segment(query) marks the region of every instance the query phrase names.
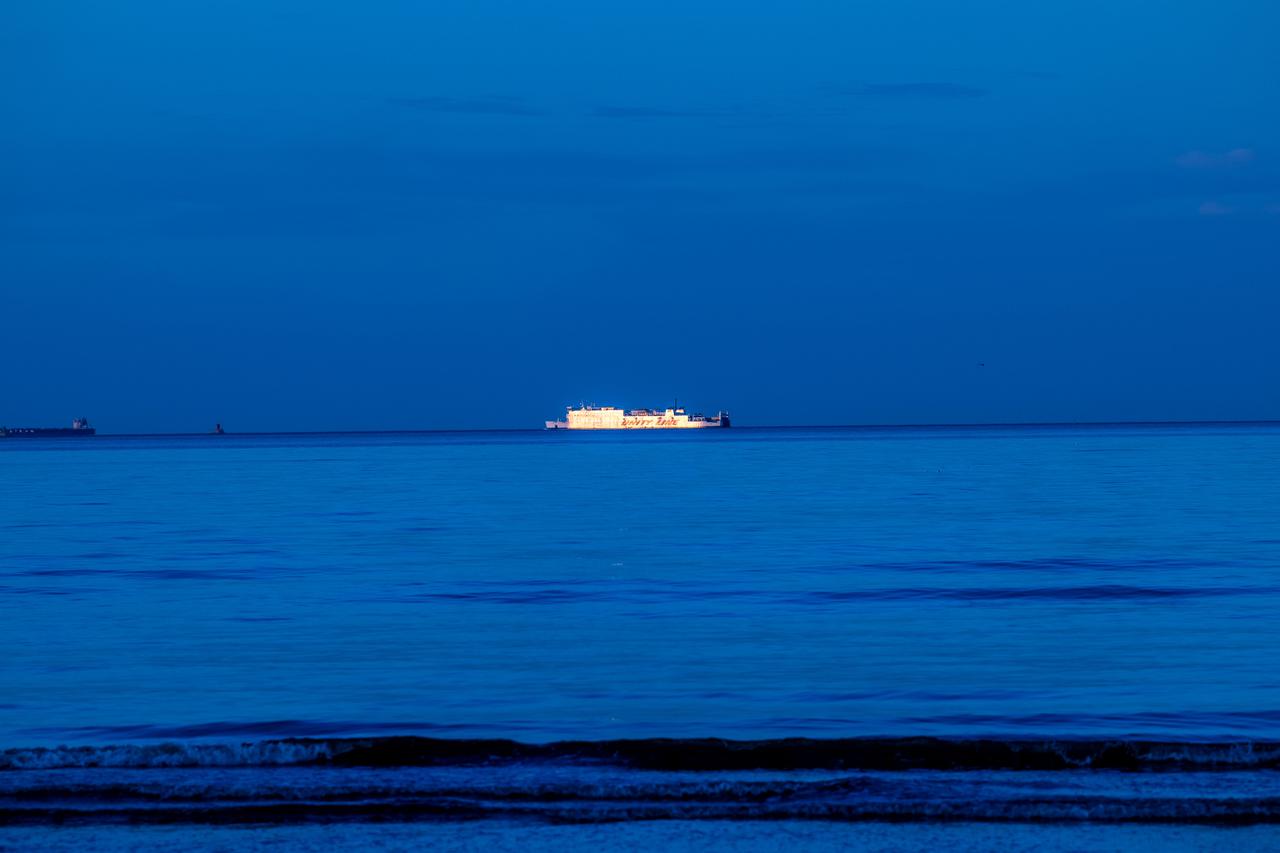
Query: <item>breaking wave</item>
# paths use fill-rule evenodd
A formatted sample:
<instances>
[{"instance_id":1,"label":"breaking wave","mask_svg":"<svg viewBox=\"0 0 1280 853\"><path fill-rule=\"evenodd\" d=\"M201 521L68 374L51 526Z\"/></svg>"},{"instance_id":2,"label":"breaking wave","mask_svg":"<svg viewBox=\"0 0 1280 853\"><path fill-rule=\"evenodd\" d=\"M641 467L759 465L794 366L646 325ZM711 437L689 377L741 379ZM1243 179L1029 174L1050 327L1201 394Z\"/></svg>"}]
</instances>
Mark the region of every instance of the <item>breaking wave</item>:
<instances>
[{"instance_id":1,"label":"breaking wave","mask_svg":"<svg viewBox=\"0 0 1280 853\"><path fill-rule=\"evenodd\" d=\"M560 823L603 823L638 820L1019 821L1240 824L1280 823L1280 742L1193 742L896 738L759 740L663 739L523 743L512 740L391 736L335 739L296 738L232 744L180 743L10 749L0 753L0 824L208 824L403 821L527 820Z\"/></svg>"},{"instance_id":2,"label":"breaking wave","mask_svg":"<svg viewBox=\"0 0 1280 853\"><path fill-rule=\"evenodd\" d=\"M734 770L1058 770L1097 769L1130 771L1280 769L1280 741L1221 742L1125 740L1029 740L913 738L784 739L743 741L710 738L565 741L541 744L502 739L453 739L411 736L364 738L290 738L242 743L176 743L14 748L0 752L0 771L65 768L263 767L297 765L322 765L348 767L413 767L540 762L586 763L635 769L691 772Z\"/></svg>"},{"instance_id":3,"label":"breaking wave","mask_svg":"<svg viewBox=\"0 0 1280 853\"><path fill-rule=\"evenodd\" d=\"M1109 802L1085 799L1018 801L832 803L799 801L699 803L649 802L521 805L509 803L461 802L445 797L417 801L328 803L232 803L215 806L152 808L109 807L90 811L64 808L28 809L0 807L0 823L8 825L58 823L156 823L272 824L348 821L377 821L525 819L564 823L610 823L640 820L768 820L882 821L1020 822L1043 821L1112 823L1280 824L1280 799L1140 801Z\"/></svg>"},{"instance_id":4,"label":"breaking wave","mask_svg":"<svg viewBox=\"0 0 1280 853\"><path fill-rule=\"evenodd\" d=\"M70 768L131 768L258 767L308 764L332 758L336 742L317 740L280 740L238 744L205 744L173 743L92 747L67 746L6 749L0 753L0 770L28 770Z\"/></svg>"}]
</instances>

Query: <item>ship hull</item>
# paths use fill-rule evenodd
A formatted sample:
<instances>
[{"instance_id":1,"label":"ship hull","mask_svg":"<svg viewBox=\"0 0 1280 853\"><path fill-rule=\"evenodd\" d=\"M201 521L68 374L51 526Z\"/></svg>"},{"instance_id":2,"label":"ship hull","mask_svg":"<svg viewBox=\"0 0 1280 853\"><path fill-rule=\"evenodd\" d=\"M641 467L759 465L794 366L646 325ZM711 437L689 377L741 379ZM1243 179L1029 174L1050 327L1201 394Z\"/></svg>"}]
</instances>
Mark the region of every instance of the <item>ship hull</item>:
<instances>
[{"instance_id":1,"label":"ship hull","mask_svg":"<svg viewBox=\"0 0 1280 853\"><path fill-rule=\"evenodd\" d=\"M96 434L96 430L90 427L78 428L37 428L23 427L21 428L0 428L0 438L16 438L79 437L92 436Z\"/></svg>"},{"instance_id":2,"label":"ship hull","mask_svg":"<svg viewBox=\"0 0 1280 853\"><path fill-rule=\"evenodd\" d=\"M671 422L664 418L628 417L617 424L576 424L570 423L561 428L576 430L636 430L659 429L700 429L729 427L728 423L721 423L715 420L709 421L691 421Z\"/></svg>"},{"instance_id":3,"label":"ship hull","mask_svg":"<svg viewBox=\"0 0 1280 853\"><path fill-rule=\"evenodd\" d=\"M565 421L545 421L546 430L634 430L726 428L730 426L729 415L722 413L715 416L689 415L680 410L669 410L664 413L645 410L630 412L611 407L597 408L569 409Z\"/></svg>"},{"instance_id":4,"label":"ship hull","mask_svg":"<svg viewBox=\"0 0 1280 853\"><path fill-rule=\"evenodd\" d=\"M627 410L611 406L590 406L584 405L577 408L569 407L564 420L545 421L545 429L592 430L633 430L726 428L730 426L729 414L723 411L713 416L706 416L699 413L688 414L684 408L672 407L665 409L639 409Z\"/></svg>"}]
</instances>

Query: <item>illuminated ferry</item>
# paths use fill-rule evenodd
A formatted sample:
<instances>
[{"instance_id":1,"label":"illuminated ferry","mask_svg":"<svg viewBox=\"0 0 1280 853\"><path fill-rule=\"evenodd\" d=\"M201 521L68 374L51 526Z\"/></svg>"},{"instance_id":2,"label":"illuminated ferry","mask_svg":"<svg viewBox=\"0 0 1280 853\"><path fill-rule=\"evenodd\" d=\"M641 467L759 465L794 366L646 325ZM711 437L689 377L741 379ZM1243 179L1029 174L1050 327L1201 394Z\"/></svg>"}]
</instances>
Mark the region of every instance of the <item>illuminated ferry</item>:
<instances>
[{"instance_id":1,"label":"illuminated ferry","mask_svg":"<svg viewBox=\"0 0 1280 853\"><path fill-rule=\"evenodd\" d=\"M711 417L699 413L689 414L682 408L624 410L610 406L589 406L583 405L576 408L568 406L565 420L545 421L546 429L684 429L721 427L726 428L730 426L729 413L721 412Z\"/></svg>"}]
</instances>

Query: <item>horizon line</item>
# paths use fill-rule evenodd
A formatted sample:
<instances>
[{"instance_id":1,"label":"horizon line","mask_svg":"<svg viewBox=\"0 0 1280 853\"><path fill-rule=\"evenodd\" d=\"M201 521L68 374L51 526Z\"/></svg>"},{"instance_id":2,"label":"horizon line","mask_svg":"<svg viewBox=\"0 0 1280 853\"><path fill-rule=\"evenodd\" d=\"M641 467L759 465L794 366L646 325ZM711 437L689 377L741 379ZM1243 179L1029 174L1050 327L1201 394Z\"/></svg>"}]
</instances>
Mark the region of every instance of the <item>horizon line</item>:
<instances>
[{"instance_id":1,"label":"horizon line","mask_svg":"<svg viewBox=\"0 0 1280 853\"><path fill-rule=\"evenodd\" d=\"M733 426L730 430L867 429L958 429L1034 427L1181 426L1213 426L1280 425L1280 419L1262 419L1063 421L1038 421L903 423L803 424ZM447 433L520 433L575 432L574 430L550 430L534 427L474 427L470 428L418 428L362 429L226 431L222 433L204 432L106 433L99 431L92 437L130 438L189 437L340 435L401 435ZM665 431L660 429L580 430L576 432L643 433Z\"/></svg>"}]
</instances>

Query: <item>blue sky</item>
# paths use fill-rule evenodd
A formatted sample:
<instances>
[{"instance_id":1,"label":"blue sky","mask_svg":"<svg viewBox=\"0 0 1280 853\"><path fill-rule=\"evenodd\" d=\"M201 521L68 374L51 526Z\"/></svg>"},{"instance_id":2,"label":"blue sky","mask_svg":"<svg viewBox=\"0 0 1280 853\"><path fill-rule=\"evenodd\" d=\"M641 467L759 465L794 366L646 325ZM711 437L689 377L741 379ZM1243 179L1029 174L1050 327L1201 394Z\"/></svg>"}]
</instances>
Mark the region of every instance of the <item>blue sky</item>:
<instances>
[{"instance_id":1,"label":"blue sky","mask_svg":"<svg viewBox=\"0 0 1280 853\"><path fill-rule=\"evenodd\" d=\"M1280 418L1280 114L1275 99L1280 6L1260 2L674 3L71 3L17 1L0 12L0 328L8 358L0 379L0 423L59 423L86 413L105 431L330 428L530 427L580 399L642 406L679 398L698 408L732 410L740 424Z\"/></svg>"}]
</instances>

